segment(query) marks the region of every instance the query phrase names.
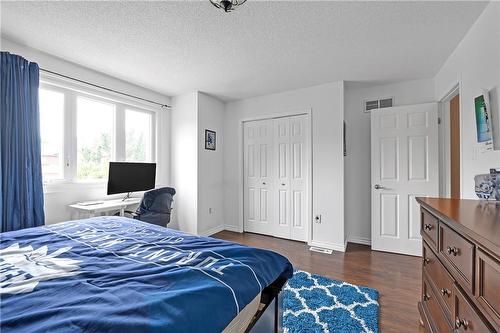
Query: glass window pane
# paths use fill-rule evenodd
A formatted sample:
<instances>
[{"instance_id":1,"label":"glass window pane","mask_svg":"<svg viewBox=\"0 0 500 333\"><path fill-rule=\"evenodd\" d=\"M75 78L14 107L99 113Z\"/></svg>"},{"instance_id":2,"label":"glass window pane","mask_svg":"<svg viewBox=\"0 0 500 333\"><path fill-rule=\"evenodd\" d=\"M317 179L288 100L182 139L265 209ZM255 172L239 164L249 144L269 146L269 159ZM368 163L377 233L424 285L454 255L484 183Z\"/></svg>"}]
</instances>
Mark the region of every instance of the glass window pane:
<instances>
[{"instance_id":1,"label":"glass window pane","mask_svg":"<svg viewBox=\"0 0 500 333\"><path fill-rule=\"evenodd\" d=\"M40 124L42 174L44 182L55 180L60 180L64 178L63 165L64 121L64 94L59 92L46 89L39 89L39 96Z\"/></svg>"},{"instance_id":2,"label":"glass window pane","mask_svg":"<svg viewBox=\"0 0 500 333\"><path fill-rule=\"evenodd\" d=\"M152 146L151 142L152 138L152 114L146 112L142 112L130 110L126 110L125 119L126 141L126 161L145 162L152 162Z\"/></svg>"},{"instance_id":3,"label":"glass window pane","mask_svg":"<svg viewBox=\"0 0 500 333\"><path fill-rule=\"evenodd\" d=\"M113 151L112 142L114 123L114 105L107 103L78 96L77 101L77 179L86 181L89 180L106 180L108 175L109 162Z\"/></svg>"}]
</instances>

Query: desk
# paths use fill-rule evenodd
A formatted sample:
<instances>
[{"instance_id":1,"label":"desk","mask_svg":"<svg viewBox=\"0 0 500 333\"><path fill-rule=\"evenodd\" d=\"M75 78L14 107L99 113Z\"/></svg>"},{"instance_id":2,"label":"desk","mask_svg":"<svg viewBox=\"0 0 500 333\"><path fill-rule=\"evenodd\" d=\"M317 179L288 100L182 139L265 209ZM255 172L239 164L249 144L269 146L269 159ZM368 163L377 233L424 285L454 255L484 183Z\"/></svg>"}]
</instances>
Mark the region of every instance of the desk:
<instances>
[{"instance_id":1,"label":"desk","mask_svg":"<svg viewBox=\"0 0 500 333\"><path fill-rule=\"evenodd\" d=\"M138 205L143 198L129 198L125 200L120 199L106 200L102 200L102 203L89 205L84 205L76 203L68 206L72 209L78 214L77 218L81 218L82 213L87 217L93 217L100 213L113 211L120 210L120 216L124 216L124 212L127 207L133 205Z\"/></svg>"}]
</instances>

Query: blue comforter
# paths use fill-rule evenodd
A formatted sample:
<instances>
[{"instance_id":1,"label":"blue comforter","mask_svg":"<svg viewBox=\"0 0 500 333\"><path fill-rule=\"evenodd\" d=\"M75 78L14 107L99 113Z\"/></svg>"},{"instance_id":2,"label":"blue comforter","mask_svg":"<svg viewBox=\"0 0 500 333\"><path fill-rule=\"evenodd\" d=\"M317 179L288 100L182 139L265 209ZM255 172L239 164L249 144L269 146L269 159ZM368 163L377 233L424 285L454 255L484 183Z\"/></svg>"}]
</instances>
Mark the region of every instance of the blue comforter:
<instances>
[{"instance_id":1,"label":"blue comforter","mask_svg":"<svg viewBox=\"0 0 500 333\"><path fill-rule=\"evenodd\" d=\"M122 333L139 332L200 332L204 333L221 332L238 313L264 288L280 277L289 278L292 274L292 266L286 258L273 252L206 237L199 237L125 218L115 217L100 217L92 219L73 221L1 234L0 260L1 332L118 332Z\"/></svg>"}]
</instances>

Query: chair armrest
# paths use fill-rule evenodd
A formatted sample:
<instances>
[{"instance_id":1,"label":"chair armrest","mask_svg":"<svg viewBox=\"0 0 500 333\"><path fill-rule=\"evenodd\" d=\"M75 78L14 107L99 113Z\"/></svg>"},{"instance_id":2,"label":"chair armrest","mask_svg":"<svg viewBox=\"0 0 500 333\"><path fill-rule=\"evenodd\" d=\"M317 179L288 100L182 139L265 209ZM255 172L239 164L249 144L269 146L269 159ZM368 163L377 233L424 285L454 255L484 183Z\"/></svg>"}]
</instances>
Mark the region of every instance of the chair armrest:
<instances>
[{"instance_id":1,"label":"chair armrest","mask_svg":"<svg viewBox=\"0 0 500 333\"><path fill-rule=\"evenodd\" d=\"M135 213L137 212L125 210L124 213L128 214L134 217L136 217L140 215L141 214Z\"/></svg>"}]
</instances>

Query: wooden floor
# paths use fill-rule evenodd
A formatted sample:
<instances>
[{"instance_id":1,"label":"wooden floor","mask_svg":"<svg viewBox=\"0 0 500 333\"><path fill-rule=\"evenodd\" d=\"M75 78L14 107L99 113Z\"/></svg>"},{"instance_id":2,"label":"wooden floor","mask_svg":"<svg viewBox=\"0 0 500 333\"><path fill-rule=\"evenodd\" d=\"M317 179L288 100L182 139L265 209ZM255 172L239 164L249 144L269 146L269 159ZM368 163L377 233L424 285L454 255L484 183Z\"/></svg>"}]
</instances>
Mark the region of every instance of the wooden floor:
<instances>
[{"instance_id":1,"label":"wooden floor","mask_svg":"<svg viewBox=\"0 0 500 333\"><path fill-rule=\"evenodd\" d=\"M248 233L241 234L228 231L223 231L213 236L219 238L251 246L272 250L286 256L296 269L300 269L327 277L377 289L380 294L380 307L381 311L379 328L381 333L392 332L424 332L420 324L417 306L421 291L421 259L416 257L373 251L367 245L349 244L345 253L335 251L332 255L310 252L305 243L292 241L266 236Z\"/></svg>"}]
</instances>

